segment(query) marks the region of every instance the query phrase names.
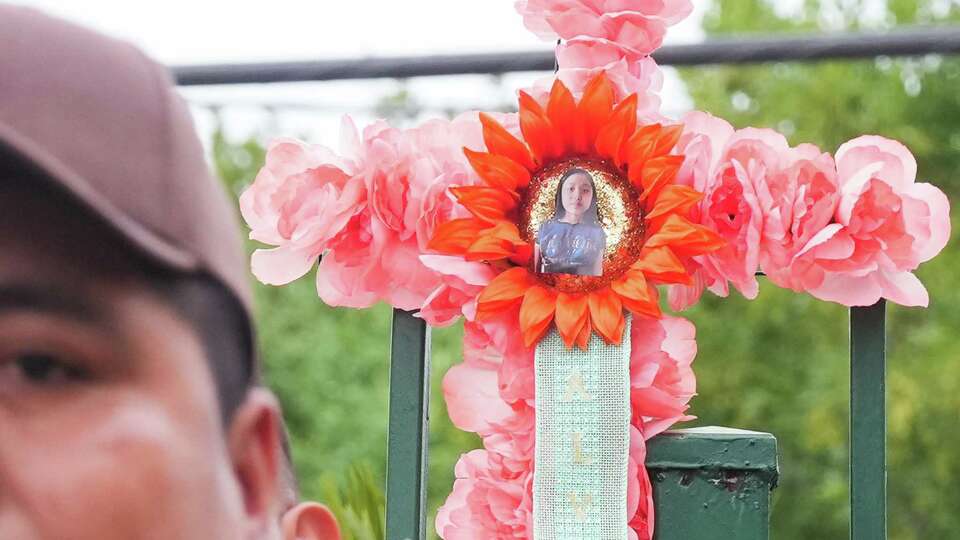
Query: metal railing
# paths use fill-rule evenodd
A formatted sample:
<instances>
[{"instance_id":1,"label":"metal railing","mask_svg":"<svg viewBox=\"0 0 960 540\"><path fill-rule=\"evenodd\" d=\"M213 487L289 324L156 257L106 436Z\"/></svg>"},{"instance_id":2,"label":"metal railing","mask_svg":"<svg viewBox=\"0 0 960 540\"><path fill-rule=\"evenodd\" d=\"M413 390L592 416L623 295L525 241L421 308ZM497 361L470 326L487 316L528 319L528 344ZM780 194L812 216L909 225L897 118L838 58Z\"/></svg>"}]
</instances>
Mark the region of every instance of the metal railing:
<instances>
[{"instance_id":1,"label":"metal railing","mask_svg":"<svg viewBox=\"0 0 960 540\"><path fill-rule=\"evenodd\" d=\"M476 74L497 74L525 71L552 71L554 67L554 52L548 50L507 53L423 56L419 57L365 58L334 60L181 66L171 68L178 83L183 86L229 84L269 83L384 78L404 78L426 76ZM844 59L960 52L960 27L928 27L884 33L866 33L807 36L802 35L709 40L698 44L664 46L653 55L660 65L687 66L717 64L737 64L779 61L811 61L829 59Z\"/></svg>"},{"instance_id":2,"label":"metal railing","mask_svg":"<svg viewBox=\"0 0 960 540\"><path fill-rule=\"evenodd\" d=\"M428 427L430 331L421 320L406 312L395 310L392 333L387 479L387 539L424 539L425 533ZM855 540L878 540L886 538L885 304L882 300L874 306L850 308L850 498L851 512L850 537ZM394 78L464 74L496 74L520 71L552 71L555 60L551 51L513 53L383 58L221 65L175 66L171 68L180 85L271 83L351 79ZM893 32L712 40L701 44L662 47L654 56L660 64L680 66L864 58L894 56L960 53L960 27L948 26L909 29Z\"/></svg>"}]
</instances>

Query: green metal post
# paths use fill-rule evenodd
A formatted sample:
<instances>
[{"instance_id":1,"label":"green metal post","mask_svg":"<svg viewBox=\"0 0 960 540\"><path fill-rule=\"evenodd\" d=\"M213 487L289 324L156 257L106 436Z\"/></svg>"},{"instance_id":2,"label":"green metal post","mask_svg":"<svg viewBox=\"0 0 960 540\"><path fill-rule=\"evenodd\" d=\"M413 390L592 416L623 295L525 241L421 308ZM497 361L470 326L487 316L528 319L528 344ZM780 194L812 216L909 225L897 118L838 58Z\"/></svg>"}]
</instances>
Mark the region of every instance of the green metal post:
<instances>
[{"instance_id":1,"label":"green metal post","mask_svg":"<svg viewBox=\"0 0 960 540\"><path fill-rule=\"evenodd\" d=\"M779 476L776 439L770 434L718 427L704 427L665 432L649 441L646 463L653 486L656 524L654 540L768 540L771 495Z\"/></svg>"},{"instance_id":2,"label":"green metal post","mask_svg":"<svg viewBox=\"0 0 960 540\"><path fill-rule=\"evenodd\" d=\"M851 517L850 536L852 540L886 540L886 471L885 448L886 425L885 404L885 301L881 300L873 306L850 308L851 369L850 416L850 485Z\"/></svg>"},{"instance_id":3,"label":"green metal post","mask_svg":"<svg viewBox=\"0 0 960 540\"><path fill-rule=\"evenodd\" d=\"M394 310L392 327L388 451L387 459L386 540L421 540L425 537L426 485L429 421L429 380L430 332L424 321L403 310Z\"/></svg>"}]
</instances>

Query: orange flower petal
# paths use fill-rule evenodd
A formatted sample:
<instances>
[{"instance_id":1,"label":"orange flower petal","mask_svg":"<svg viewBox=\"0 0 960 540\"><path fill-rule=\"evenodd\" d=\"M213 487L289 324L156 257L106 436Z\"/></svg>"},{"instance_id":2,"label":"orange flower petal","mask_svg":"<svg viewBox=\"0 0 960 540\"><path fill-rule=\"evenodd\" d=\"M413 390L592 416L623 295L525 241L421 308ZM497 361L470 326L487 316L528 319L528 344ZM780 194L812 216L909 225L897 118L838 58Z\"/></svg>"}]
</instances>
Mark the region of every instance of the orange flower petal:
<instances>
[{"instance_id":1,"label":"orange flower petal","mask_svg":"<svg viewBox=\"0 0 960 540\"><path fill-rule=\"evenodd\" d=\"M510 133L500 124L489 115L481 112L479 118L483 128L483 136L487 149L490 153L502 155L521 165L531 171L536 168L533 158L525 144Z\"/></svg>"},{"instance_id":2,"label":"orange flower petal","mask_svg":"<svg viewBox=\"0 0 960 540\"><path fill-rule=\"evenodd\" d=\"M573 346L578 336L589 322L588 299L588 294L573 294L561 292L557 295L556 308L556 323L558 332L563 341L568 348Z\"/></svg>"},{"instance_id":3,"label":"orange flower petal","mask_svg":"<svg viewBox=\"0 0 960 540\"><path fill-rule=\"evenodd\" d=\"M442 253L455 254L464 254L469 247L479 238L481 231L490 225L474 218L463 218L453 220L440 224L428 244L428 248Z\"/></svg>"},{"instance_id":4,"label":"orange flower petal","mask_svg":"<svg viewBox=\"0 0 960 540\"><path fill-rule=\"evenodd\" d=\"M512 191L529 183L531 173L523 166L509 158L501 155L474 151L464 147L464 153L471 165L480 177L491 187Z\"/></svg>"},{"instance_id":5,"label":"orange flower petal","mask_svg":"<svg viewBox=\"0 0 960 540\"><path fill-rule=\"evenodd\" d=\"M716 250L724 245L725 241L713 231L706 227L692 223L686 218L672 213L659 229L653 232L645 243L645 247L652 248L663 246L669 246L674 253L680 257L692 256Z\"/></svg>"},{"instance_id":6,"label":"orange flower petal","mask_svg":"<svg viewBox=\"0 0 960 540\"><path fill-rule=\"evenodd\" d=\"M594 145L597 153L602 157L611 158L617 167L621 167L621 149L628 135L633 133L636 125L637 94L631 94L628 98L617 105L606 124L600 129Z\"/></svg>"},{"instance_id":7,"label":"orange flower petal","mask_svg":"<svg viewBox=\"0 0 960 540\"><path fill-rule=\"evenodd\" d=\"M521 90L519 96L519 120L522 133L537 163L544 163L554 158L560 157L563 152L563 145L561 136L554 127L549 118L537 101Z\"/></svg>"},{"instance_id":8,"label":"orange flower petal","mask_svg":"<svg viewBox=\"0 0 960 540\"><path fill-rule=\"evenodd\" d=\"M530 243L522 242L524 243L514 245L514 253L509 258L510 261L516 265L521 266L527 266L533 256L533 247Z\"/></svg>"},{"instance_id":9,"label":"orange flower petal","mask_svg":"<svg viewBox=\"0 0 960 540\"><path fill-rule=\"evenodd\" d=\"M455 196L459 203L476 216L489 221L504 219L507 213L515 208L518 203L518 196L512 192L485 186L457 186L450 188L450 192Z\"/></svg>"},{"instance_id":10,"label":"orange flower petal","mask_svg":"<svg viewBox=\"0 0 960 540\"><path fill-rule=\"evenodd\" d=\"M659 136L653 149L652 157L658 157L668 154L675 147L681 136L683 131L683 124L668 126L662 128Z\"/></svg>"},{"instance_id":11,"label":"orange flower petal","mask_svg":"<svg viewBox=\"0 0 960 540\"><path fill-rule=\"evenodd\" d=\"M576 153L579 139L576 132L577 122L577 105L572 94L558 78L552 86L547 105L546 113L554 128L559 133L562 146L561 153L565 153L571 149Z\"/></svg>"},{"instance_id":12,"label":"orange flower petal","mask_svg":"<svg viewBox=\"0 0 960 540\"><path fill-rule=\"evenodd\" d=\"M511 307L520 302L533 281L526 268L520 267L514 267L499 274L482 290L478 298L477 307L478 317L483 317Z\"/></svg>"},{"instance_id":13,"label":"orange flower petal","mask_svg":"<svg viewBox=\"0 0 960 540\"><path fill-rule=\"evenodd\" d=\"M614 88L602 71L587 84L577 110L577 119L580 126L577 131L583 134L587 146L583 148L576 148L577 153L582 153L591 151L589 144L595 141L600 130L607 122L612 112L615 100Z\"/></svg>"},{"instance_id":14,"label":"orange flower petal","mask_svg":"<svg viewBox=\"0 0 960 540\"><path fill-rule=\"evenodd\" d=\"M472 261L491 261L513 257L521 247L529 245L519 235L519 231L516 225L510 221L500 220L495 225L481 231L478 238L466 250L465 259Z\"/></svg>"},{"instance_id":15,"label":"orange flower petal","mask_svg":"<svg viewBox=\"0 0 960 540\"><path fill-rule=\"evenodd\" d=\"M674 182L677 174L684 161L684 155L667 155L648 160L643 164L639 178L635 178L634 171L638 170L632 166L629 173L630 181L637 187L641 189L641 197L645 202L645 211L651 212L661 190L666 186ZM639 184L635 181L639 179Z\"/></svg>"},{"instance_id":16,"label":"orange flower petal","mask_svg":"<svg viewBox=\"0 0 960 540\"><path fill-rule=\"evenodd\" d=\"M513 255L512 244L498 237L490 235L481 235L468 249L464 256L467 261L490 261L506 259Z\"/></svg>"},{"instance_id":17,"label":"orange flower petal","mask_svg":"<svg viewBox=\"0 0 960 540\"><path fill-rule=\"evenodd\" d=\"M652 156L655 147L662 128L661 124L651 124L642 126L630 135L621 148L621 155L620 159L621 163L628 163L630 167L640 169L645 161Z\"/></svg>"},{"instance_id":18,"label":"orange flower petal","mask_svg":"<svg viewBox=\"0 0 960 540\"><path fill-rule=\"evenodd\" d=\"M668 246L653 248L644 248L641 252L639 259L633 264L631 268L642 272L648 280L659 283L679 283L688 285L693 283L693 279L689 274L681 261Z\"/></svg>"},{"instance_id":19,"label":"orange flower petal","mask_svg":"<svg viewBox=\"0 0 960 540\"><path fill-rule=\"evenodd\" d=\"M591 326L591 322L588 317L582 329L576 338L575 343L577 347L585 351L588 349L590 336L592 331Z\"/></svg>"},{"instance_id":20,"label":"orange flower petal","mask_svg":"<svg viewBox=\"0 0 960 540\"><path fill-rule=\"evenodd\" d=\"M612 283L610 287L620 298L625 308L634 313L655 318L663 317L659 305L659 295L656 288L647 282L642 272L631 269L620 278Z\"/></svg>"},{"instance_id":21,"label":"orange flower petal","mask_svg":"<svg viewBox=\"0 0 960 540\"><path fill-rule=\"evenodd\" d=\"M592 326L601 337L609 344L620 344L625 326L625 320L623 316L623 307L621 299L609 287L590 292L588 302Z\"/></svg>"},{"instance_id":22,"label":"orange flower petal","mask_svg":"<svg viewBox=\"0 0 960 540\"><path fill-rule=\"evenodd\" d=\"M649 220L661 217L671 213L675 213L686 214L689 209L703 198L703 194L688 186L672 185L667 185L660 192L653 203L651 210L645 215L645 219Z\"/></svg>"},{"instance_id":23,"label":"orange flower petal","mask_svg":"<svg viewBox=\"0 0 960 540\"><path fill-rule=\"evenodd\" d=\"M529 347L539 342L548 330L554 318L556 293L552 289L536 285L527 290L522 301L520 312L520 325L525 345Z\"/></svg>"}]
</instances>

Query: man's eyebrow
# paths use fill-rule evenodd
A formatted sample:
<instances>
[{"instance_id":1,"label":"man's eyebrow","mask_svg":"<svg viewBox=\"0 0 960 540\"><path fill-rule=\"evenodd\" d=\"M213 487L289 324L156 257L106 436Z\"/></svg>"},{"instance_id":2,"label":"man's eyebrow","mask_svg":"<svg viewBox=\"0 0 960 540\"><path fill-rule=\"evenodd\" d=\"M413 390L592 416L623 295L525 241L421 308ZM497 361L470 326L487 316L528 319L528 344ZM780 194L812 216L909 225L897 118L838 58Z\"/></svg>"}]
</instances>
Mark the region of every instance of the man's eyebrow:
<instances>
[{"instance_id":1,"label":"man's eyebrow","mask_svg":"<svg viewBox=\"0 0 960 540\"><path fill-rule=\"evenodd\" d=\"M0 314L15 311L25 311L62 316L87 322L102 322L107 319L106 314L101 307L76 295L65 290L54 287L31 284L0 284Z\"/></svg>"}]
</instances>

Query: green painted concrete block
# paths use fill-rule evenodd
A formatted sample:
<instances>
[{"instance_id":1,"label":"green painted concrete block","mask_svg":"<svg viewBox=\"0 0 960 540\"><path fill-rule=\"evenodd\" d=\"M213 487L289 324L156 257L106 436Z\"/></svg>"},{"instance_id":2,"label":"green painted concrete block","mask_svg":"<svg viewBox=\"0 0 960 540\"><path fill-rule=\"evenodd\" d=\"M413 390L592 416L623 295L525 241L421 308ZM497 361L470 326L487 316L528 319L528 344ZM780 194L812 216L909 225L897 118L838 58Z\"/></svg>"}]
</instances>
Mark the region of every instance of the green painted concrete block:
<instances>
[{"instance_id":1,"label":"green painted concrete block","mask_svg":"<svg viewBox=\"0 0 960 540\"><path fill-rule=\"evenodd\" d=\"M655 517L655 540L767 540L769 535L770 495L778 480L777 441L772 434L717 427L704 427L666 432L650 441L648 447L647 466L654 489Z\"/></svg>"}]
</instances>

